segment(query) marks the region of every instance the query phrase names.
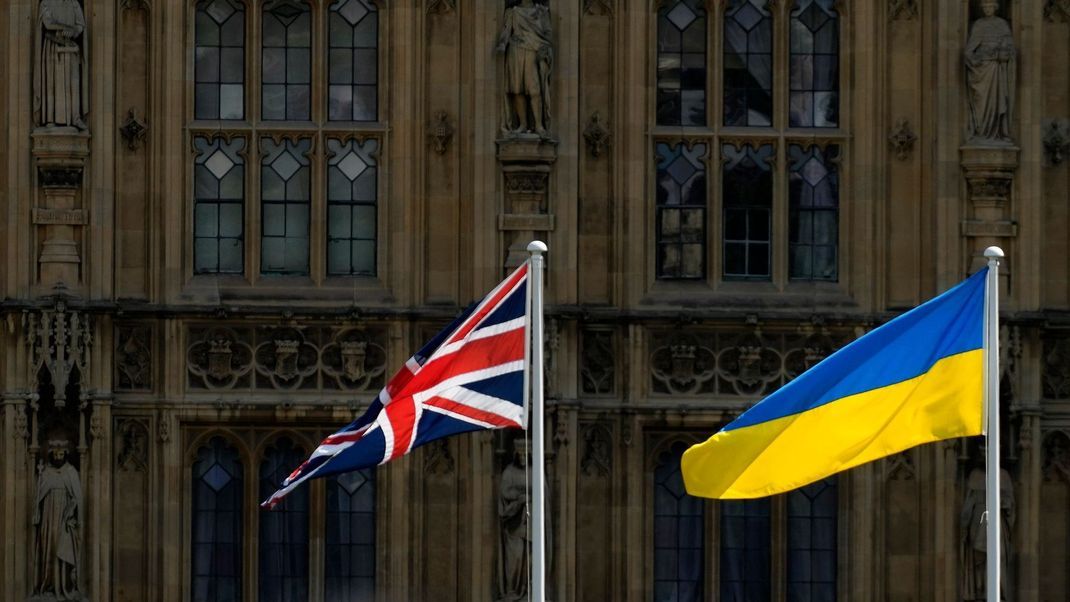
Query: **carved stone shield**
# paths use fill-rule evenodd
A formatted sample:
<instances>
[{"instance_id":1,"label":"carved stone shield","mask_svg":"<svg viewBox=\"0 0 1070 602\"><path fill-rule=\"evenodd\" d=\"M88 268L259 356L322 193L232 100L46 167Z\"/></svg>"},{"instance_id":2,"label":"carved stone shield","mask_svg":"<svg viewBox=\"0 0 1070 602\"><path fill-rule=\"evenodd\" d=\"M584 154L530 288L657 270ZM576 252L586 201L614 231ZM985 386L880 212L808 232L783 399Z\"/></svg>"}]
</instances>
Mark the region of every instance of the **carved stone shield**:
<instances>
[{"instance_id":1,"label":"carved stone shield","mask_svg":"<svg viewBox=\"0 0 1070 602\"><path fill-rule=\"evenodd\" d=\"M686 385L694 381L695 377L695 346L689 345L673 345L671 348L671 357L672 379L678 383Z\"/></svg>"},{"instance_id":2,"label":"carved stone shield","mask_svg":"<svg viewBox=\"0 0 1070 602\"><path fill-rule=\"evenodd\" d=\"M274 340L275 348L275 358L274 375L283 380L289 380L297 376L298 372L297 361L300 342L295 340Z\"/></svg>"},{"instance_id":3,"label":"carved stone shield","mask_svg":"<svg viewBox=\"0 0 1070 602\"><path fill-rule=\"evenodd\" d=\"M366 351L367 343L363 341L342 341L341 346L342 366L345 377L351 381L356 381L362 379L366 374Z\"/></svg>"},{"instance_id":4,"label":"carved stone shield","mask_svg":"<svg viewBox=\"0 0 1070 602\"><path fill-rule=\"evenodd\" d=\"M209 341L208 362L208 373L211 378L218 380L223 380L228 378L232 372L231 360L232 356L231 341L224 339L216 339Z\"/></svg>"}]
</instances>

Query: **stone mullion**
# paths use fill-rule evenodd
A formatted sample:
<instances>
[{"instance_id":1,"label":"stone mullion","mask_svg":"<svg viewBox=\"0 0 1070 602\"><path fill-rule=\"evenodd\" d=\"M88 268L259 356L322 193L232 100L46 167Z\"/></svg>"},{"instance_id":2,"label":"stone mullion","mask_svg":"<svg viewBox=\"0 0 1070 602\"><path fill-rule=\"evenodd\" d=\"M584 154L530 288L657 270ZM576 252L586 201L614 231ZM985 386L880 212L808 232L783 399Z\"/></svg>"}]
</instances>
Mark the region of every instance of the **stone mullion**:
<instances>
[{"instance_id":1,"label":"stone mullion","mask_svg":"<svg viewBox=\"0 0 1070 602\"><path fill-rule=\"evenodd\" d=\"M111 583L112 520L111 503L113 454L111 433L112 415L112 400L106 398L91 400L92 420L90 430L95 438L91 450L84 455L82 472L85 476L83 483L85 504L82 510L84 517L82 524L84 556L80 565L89 569L89 575L81 577L83 587L87 587L93 599L106 600L113 598L110 589Z\"/></svg>"},{"instance_id":2,"label":"stone mullion","mask_svg":"<svg viewBox=\"0 0 1070 602\"><path fill-rule=\"evenodd\" d=\"M26 411L26 396L6 393L3 399L4 417L1 447L4 451L3 478L8 485L5 489L5 495L0 498L0 516L5 534L3 556L5 577L0 586L4 598L10 600L21 600L30 594L32 571L30 564L32 556L32 529L29 519L32 512L29 505L33 497L33 460L27 452L24 422L18 415Z\"/></svg>"}]
</instances>

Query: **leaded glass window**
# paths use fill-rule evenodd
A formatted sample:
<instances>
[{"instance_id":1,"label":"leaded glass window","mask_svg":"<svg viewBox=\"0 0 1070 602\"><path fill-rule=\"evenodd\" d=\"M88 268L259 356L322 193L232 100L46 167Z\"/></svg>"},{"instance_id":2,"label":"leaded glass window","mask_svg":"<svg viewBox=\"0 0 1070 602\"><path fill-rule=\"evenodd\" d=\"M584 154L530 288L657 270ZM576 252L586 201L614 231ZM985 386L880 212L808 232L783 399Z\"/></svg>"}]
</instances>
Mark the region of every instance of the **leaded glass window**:
<instances>
[{"instance_id":1,"label":"leaded glass window","mask_svg":"<svg viewBox=\"0 0 1070 602\"><path fill-rule=\"evenodd\" d=\"M791 11L790 28L790 75L789 126L794 127L838 127L839 120L839 16L834 7L837 0L796 0Z\"/></svg>"},{"instance_id":2,"label":"leaded glass window","mask_svg":"<svg viewBox=\"0 0 1070 602\"><path fill-rule=\"evenodd\" d=\"M658 11L657 92L657 125L687 125L700 126L706 124L706 76L707 72L706 33L706 13L703 0L677 0L668 2Z\"/></svg>"},{"instance_id":3,"label":"leaded glass window","mask_svg":"<svg viewBox=\"0 0 1070 602\"><path fill-rule=\"evenodd\" d=\"M191 600L227 602L241 600L243 500L243 468L238 452L220 437L215 437L197 451L197 458L192 467L192 499Z\"/></svg>"},{"instance_id":4,"label":"leaded glass window","mask_svg":"<svg viewBox=\"0 0 1070 602\"><path fill-rule=\"evenodd\" d=\"M837 281L838 219L838 147L833 145L823 148L816 146L793 145L789 145L789 186L790 190L789 227L789 274L792 279Z\"/></svg>"},{"instance_id":5,"label":"leaded glass window","mask_svg":"<svg viewBox=\"0 0 1070 602\"><path fill-rule=\"evenodd\" d=\"M378 12L372 0L336 0L330 5L328 26L329 32L328 83L328 116L331 121L375 121L377 116L378 48Z\"/></svg>"},{"instance_id":6,"label":"leaded glass window","mask_svg":"<svg viewBox=\"0 0 1070 602\"><path fill-rule=\"evenodd\" d=\"M771 598L770 576L771 572L771 559L770 498L750 500L729 500L720 502L721 513L720 518L720 601L725 602L769 602Z\"/></svg>"},{"instance_id":7,"label":"leaded glass window","mask_svg":"<svg viewBox=\"0 0 1070 602\"><path fill-rule=\"evenodd\" d=\"M787 493L788 517L787 602L834 602L836 598L837 554L837 483L835 478L829 478Z\"/></svg>"},{"instance_id":8,"label":"leaded glass window","mask_svg":"<svg viewBox=\"0 0 1070 602\"><path fill-rule=\"evenodd\" d=\"M376 497L375 474L373 469L365 469L332 477L326 481L327 512L325 536L325 601L330 602L349 602L370 601L374 599L375 579L375 521Z\"/></svg>"},{"instance_id":9,"label":"leaded glass window","mask_svg":"<svg viewBox=\"0 0 1070 602\"><path fill-rule=\"evenodd\" d=\"M196 136L194 140L194 272L199 274L222 273L240 274L243 270L243 239L244 159L245 139L236 137L228 141L223 137Z\"/></svg>"},{"instance_id":10,"label":"leaded glass window","mask_svg":"<svg viewBox=\"0 0 1070 602\"><path fill-rule=\"evenodd\" d=\"M244 25L245 15L244 6L239 0L202 0L196 4L195 16L194 107L195 118L207 120L239 120L244 118Z\"/></svg>"},{"instance_id":11,"label":"leaded glass window","mask_svg":"<svg viewBox=\"0 0 1070 602\"><path fill-rule=\"evenodd\" d=\"M663 279L695 279L705 277L706 211L706 166L707 144L694 145L658 143L656 147L657 153L657 204L656 208L657 276Z\"/></svg>"},{"instance_id":12,"label":"leaded glass window","mask_svg":"<svg viewBox=\"0 0 1070 602\"><path fill-rule=\"evenodd\" d=\"M773 102L773 63L772 16L768 7L768 0L731 0L725 13L724 28L724 125L729 126L772 126Z\"/></svg>"},{"instance_id":13,"label":"leaded glass window","mask_svg":"<svg viewBox=\"0 0 1070 602\"><path fill-rule=\"evenodd\" d=\"M377 193L377 161L378 141L373 139L363 141L328 139L328 223L327 250L329 275L374 275L376 271Z\"/></svg>"},{"instance_id":14,"label":"leaded glass window","mask_svg":"<svg viewBox=\"0 0 1070 602\"><path fill-rule=\"evenodd\" d=\"M771 275L771 235L773 196L773 171L774 147L770 144L755 146L748 144L738 147L726 143L722 148L724 161L723 182L723 270L725 279L748 279L768 280Z\"/></svg>"},{"instance_id":15,"label":"leaded glass window","mask_svg":"<svg viewBox=\"0 0 1070 602\"><path fill-rule=\"evenodd\" d=\"M686 494L680 468L681 456L688 446L679 441L660 457L654 473L654 600L661 602L698 602L704 598L704 541L705 533L703 500Z\"/></svg>"},{"instance_id":16,"label":"leaded glass window","mask_svg":"<svg viewBox=\"0 0 1070 602\"><path fill-rule=\"evenodd\" d=\"M297 602L307 600L309 588L309 523L308 486L301 486L292 491L277 508L270 512L261 512L259 516L259 599L263 602ZM306 452L284 436L266 450L260 464L259 499L268 499L278 488L283 481L306 457Z\"/></svg>"},{"instance_id":17,"label":"leaded glass window","mask_svg":"<svg viewBox=\"0 0 1070 602\"><path fill-rule=\"evenodd\" d=\"M262 117L266 120L309 120L311 103L311 11L307 4L298 0L270 0L263 5L262 64Z\"/></svg>"},{"instance_id":18,"label":"leaded glass window","mask_svg":"<svg viewBox=\"0 0 1070 602\"><path fill-rule=\"evenodd\" d=\"M261 205L262 211L261 272L265 274L308 274L309 262L310 161L308 156L312 144L310 139L276 141L265 137L261 145Z\"/></svg>"}]
</instances>

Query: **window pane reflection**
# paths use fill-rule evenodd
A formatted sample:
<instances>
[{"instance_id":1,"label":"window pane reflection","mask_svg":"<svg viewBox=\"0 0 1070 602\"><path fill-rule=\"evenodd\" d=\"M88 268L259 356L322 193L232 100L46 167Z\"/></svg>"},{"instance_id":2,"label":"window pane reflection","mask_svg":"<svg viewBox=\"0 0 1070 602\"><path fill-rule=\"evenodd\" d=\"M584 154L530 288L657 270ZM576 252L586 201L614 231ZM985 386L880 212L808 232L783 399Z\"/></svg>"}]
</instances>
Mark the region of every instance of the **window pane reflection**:
<instances>
[{"instance_id":1,"label":"window pane reflection","mask_svg":"<svg viewBox=\"0 0 1070 602\"><path fill-rule=\"evenodd\" d=\"M261 213L262 225L261 272L265 274L307 274L309 267L310 162L308 156L312 144L310 139L275 141L265 137L262 141L261 176Z\"/></svg>"},{"instance_id":2,"label":"window pane reflection","mask_svg":"<svg viewBox=\"0 0 1070 602\"><path fill-rule=\"evenodd\" d=\"M377 164L378 140L370 139L364 141L328 139L328 196L327 241L328 275L355 275L374 276L376 271L377 201Z\"/></svg>"},{"instance_id":3,"label":"window pane reflection","mask_svg":"<svg viewBox=\"0 0 1070 602\"><path fill-rule=\"evenodd\" d=\"M703 0L678 0L667 2L658 14L657 91L657 124L662 125L706 125L706 14Z\"/></svg>"},{"instance_id":4,"label":"window pane reflection","mask_svg":"<svg viewBox=\"0 0 1070 602\"><path fill-rule=\"evenodd\" d=\"M838 146L830 145L824 149L817 146L808 147L794 144L789 146L789 179L790 199L789 222L789 276L795 279L836 281L838 277L837 255L838 247Z\"/></svg>"},{"instance_id":5,"label":"window pane reflection","mask_svg":"<svg viewBox=\"0 0 1070 602\"><path fill-rule=\"evenodd\" d=\"M837 548L837 480L833 477L809 485L788 493L788 544L787 573L788 577L787 600L791 602L834 602L836 598Z\"/></svg>"},{"instance_id":6,"label":"window pane reflection","mask_svg":"<svg viewBox=\"0 0 1070 602\"><path fill-rule=\"evenodd\" d=\"M329 32L328 77L328 116L331 121L375 121L377 117L378 45L378 13L372 0L337 0L330 5L328 28Z\"/></svg>"},{"instance_id":7,"label":"window pane reflection","mask_svg":"<svg viewBox=\"0 0 1070 602\"><path fill-rule=\"evenodd\" d=\"M244 118L244 6L236 0L203 0L197 3L195 12L194 103L195 119L217 119L236 120Z\"/></svg>"},{"instance_id":8,"label":"window pane reflection","mask_svg":"<svg viewBox=\"0 0 1070 602\"><path fill-rule=\"evenodd\" d=\"M838 14L833 7L837 0L797 0L791 12L790 30L790 72L789 123L790 127L837 127L839 120L839 79Z\"/></svg>"},{"instance_id":9,"label":"window pane reflection","mask_svg":"<svg viewBox=\"0 0 1070 602\"><path fill-rule=\"evenodd\" d=\"M725 13L724 34L724 125L729 126L772 126L772 18L768 8L768 0L731 0Z\"/></svg>"},{"instance_id":10,"label":"window pane reflection","mask_svg":"<svg viewBox=\"0 0 1070 602\"><path fill-rule=\"evenodd\" d=\"M265 4L263 19L262 78L262 114L264 120L310 120L311 44L310 24L311 20L309 5L297 0L277 0Z\"/></svg>"},{"instance_id":11,"label":"window pane reflection","mask_svg":"<svg viewBox=\"0 0 1070 602\"><path fill-rule=\"evenodd\" d=\"M707 144L696 144L690 147L682 143L674 145L659 142L656 146L657 158L657 197L656 216L657 272L659 279L692 279L705 277L706 216L706 166L704 162L707 152Z\"/></svg>"},{"instance_id":12,"label":"window pane reflection","mask_svg":"<svg viewBox=\"0 0 1070 602\"><path fill-rule=\"evenodd\" d=\"M239 274L243 272L243 209L244 187L244 159L241 153L245 147L245 139L235 138L228 142L223 137L211 138L197 135L194 139L195 158L194 163L194 273L200 274L221 273Z\"/></svg>"},{"instance_id":13,"label":"window pane reflection","mask_svg":"<svg viewBox=\"0 0 1070 602\"><path fill-rule=\"evenodd\" d=\"M771 593L770 586L770 498L751 500L728 500L720 502L721 511L720 524L721 551L720 600L724 602L769 602Z\"/></svg>"}]
</instances>

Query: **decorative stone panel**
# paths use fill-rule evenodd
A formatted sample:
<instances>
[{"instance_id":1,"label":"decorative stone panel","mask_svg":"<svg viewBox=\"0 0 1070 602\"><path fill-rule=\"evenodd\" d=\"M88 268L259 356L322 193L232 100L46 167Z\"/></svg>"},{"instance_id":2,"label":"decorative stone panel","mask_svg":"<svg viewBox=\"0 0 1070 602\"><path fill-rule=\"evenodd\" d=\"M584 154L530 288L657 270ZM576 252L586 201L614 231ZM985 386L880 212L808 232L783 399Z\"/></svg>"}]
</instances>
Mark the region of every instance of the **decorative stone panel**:
<instances>
[{"instance_id":1,"label":"decorative stone panel","mask_svg":"<svg viewBox=\"0 0 1070 602\"><path fill-rule=\"evenodd\" d=\"M613 330L588 328L582 330L581 343L580 378L582 392L586 395L613 395L616 391L616 359L615 338Z\"/></svg>"},{"instance_id":2,"label":"decorative stone panel","mask_svg":"<svg viewBox=\"0 0 1070 602\"><path fill-rule=\"evenodd\" d=\"M187 340L187 385L192 390L227 390L356 391L377 390L383 386L386 366L385 329L332 326L189 326Z\"/></svg>"},{"instance_id":3,"label":"decorative stone panel","mask_svg":"<svg viewBox=\"0 0 1070 602\"><path fill-rule=\"evenodd\" d=\"M823 359L833 351L853 338L846 332L834 335L824 331L787 333L765 332L757 328L745 331L722 331L689 329L688 333L678 332L657 333L651 339L650 358L652 391L657 394L688 395L763 396L768 395Z\"/></svg>"},{"instance_id":4,"label":"decorative stone panel","mask_svg":"<svg viewBox=\"0 0 1070 602\"><path fill-rule=\"evenodd\" d=\"M114 383L117 391L144 391L151 390L153 386L153 334L151 325L137 324L118 324L116 328L115 340Z\"/></svg>"},{"instance_id":5,"label":"decorative stone panel","mask_svg":"<svg viewBox=\"0 0 1070 602\"><path fill-rule=\"evenodd\" d=\"M1042 365L1041 363L1043 396L1048 399L1070 399L1070 334L1061 337L1051 336L1044 339L1043 346Z\"/></svg>"}]
</instances>

